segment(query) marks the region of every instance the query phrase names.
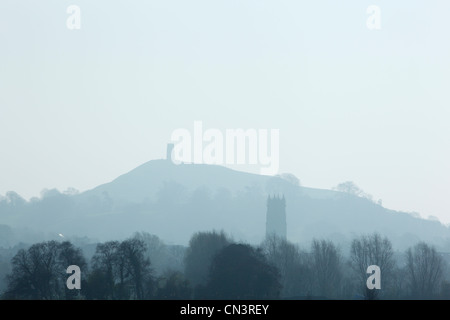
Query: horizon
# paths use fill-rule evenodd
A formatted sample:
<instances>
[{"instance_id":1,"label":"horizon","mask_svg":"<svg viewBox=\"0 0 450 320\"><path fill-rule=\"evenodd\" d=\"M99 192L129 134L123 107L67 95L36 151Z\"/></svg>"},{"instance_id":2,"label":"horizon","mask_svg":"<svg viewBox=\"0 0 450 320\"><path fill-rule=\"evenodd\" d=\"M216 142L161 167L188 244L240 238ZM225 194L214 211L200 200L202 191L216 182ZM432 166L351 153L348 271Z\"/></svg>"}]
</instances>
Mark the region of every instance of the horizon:
<instances>
[{"instance_id":1,"label":"horizon","mask_svg":"<svg viewBox=\"0 0 450 320\"><path fill-rule=\"evenodd\" d=\"M106 185L113 182L120 177L129 173L142 166L154 161L162 161L167 162L167 158L163 157L149 160L140 164L134 168L121 174L109 181L101 183L91 188L85 190L81 190L69 186L64 190L56 188L43 188L39 194L27 198L14 190L10 190L16 193L28 202L30 202L33 198L40 200L44 198L46 192L55 190L62 194L66 194L70 196L87 192L95 189L100 186ZM241 165L213 164L189 162L191 163L183 162L176 163L173 159L169 162L174 166L187 165L185 166L193 165L216 166L228 169L237 172L263 176L279 177L281 179L285 179L280 175L285 174L292 174L286 172L273 175L262 174L258 172L243 171L238 169ZM387 207L377 202L376 199L371 198L371 194L363 192L364 193L358 195L354 194L355 197L364 198L372 202L381 205L384 209L407 213L415 218L432 221L437 221L446 227L450 227L450 224L437 219L437 217L430 216L426 217L417 212L409 212ZM345 193L345 191L336 190L335 188L317 188L304 185L300 183L297 187ZM267 191L262 193L270 195ZM352 181L343 181L346 182L354 182ZM0 197L5 195L0 194ZM365 197L370 195L370 198Z\"/></svg>"}]
</instances>

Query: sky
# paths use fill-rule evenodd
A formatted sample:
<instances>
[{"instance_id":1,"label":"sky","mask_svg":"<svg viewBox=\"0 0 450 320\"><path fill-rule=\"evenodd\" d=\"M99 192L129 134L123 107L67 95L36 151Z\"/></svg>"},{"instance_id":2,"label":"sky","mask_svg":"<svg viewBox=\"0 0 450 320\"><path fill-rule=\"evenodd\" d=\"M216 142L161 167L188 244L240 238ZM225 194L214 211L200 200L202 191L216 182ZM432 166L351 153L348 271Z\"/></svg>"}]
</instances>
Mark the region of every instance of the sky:
<instances>
[{"instance_id":1,"label":"sky","mask_svg":"<svg viewBox=\"0 0 450 320\"><path fill-rule=\"evenodd\" d=\"M84 191L110 181L147 161L165 157L166 147L174 130L182 128L194 131L194 121L202 121L203 127L223 131L230 129L279 129L279 173L289 172L297 176L303 186L329 189L344 181L352 181L389 209L420 213L423 218L434 216L444 223L450 223L450 127L448 123L450 116L450 44L448 40L450 1L326 0L313 1L233 0L95 1L81 0L2 0L0 6L0 195L12 189L27 199L39 195L44 188L63 191L71 187ZM381 29L371 31L366 24L369 5L379 6ZM69 29L66 23L71 14L66 11L71 4L80 7L80 29ZM232 166L238 170L259 172L258 167Z\"/></svg>"}]
</instances>

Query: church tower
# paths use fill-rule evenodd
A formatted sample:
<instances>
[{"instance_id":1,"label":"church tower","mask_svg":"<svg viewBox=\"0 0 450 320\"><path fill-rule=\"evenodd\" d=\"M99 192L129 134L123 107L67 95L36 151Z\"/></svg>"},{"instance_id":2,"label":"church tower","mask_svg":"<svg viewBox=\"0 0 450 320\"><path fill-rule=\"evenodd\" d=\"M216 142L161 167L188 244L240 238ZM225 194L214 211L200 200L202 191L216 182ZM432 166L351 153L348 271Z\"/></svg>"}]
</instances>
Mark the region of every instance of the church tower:
<instances>
[{"instance_id":1,"label":"church tower","mask_svg":"<svg viewBox=\"0 0 450 320\"><path fill-rule=\"evenodd\" d=\"M287 233L286 212L285 207L286 209L286 202L284 196L280 197L276 196L272 197L269 195L267 202L266 228L266 237L272 234L274 234L279 237L285 240L287 239Z\"/></svg>"}]
</instances>

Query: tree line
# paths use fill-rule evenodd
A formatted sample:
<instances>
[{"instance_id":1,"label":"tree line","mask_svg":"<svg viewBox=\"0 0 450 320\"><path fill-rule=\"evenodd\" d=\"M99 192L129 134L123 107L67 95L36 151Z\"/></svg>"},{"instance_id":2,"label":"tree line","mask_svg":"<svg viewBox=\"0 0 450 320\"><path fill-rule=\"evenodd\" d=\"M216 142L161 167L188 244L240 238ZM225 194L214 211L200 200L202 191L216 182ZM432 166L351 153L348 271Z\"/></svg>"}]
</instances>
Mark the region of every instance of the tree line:
<instances>
[{"instance_id":1,"label":"tree line","mask_svg":"<svg viewBox=\"0 0 450 320\"><path fill-rule=\"evenodd\" d=\"M92 258L88 262L81 250L68 241L47 241L34 244L26 249L20 249L11 260L11 273L6 277L7 287L2 295L2 299L100 299L104 300L179 299L450 299L450 292L445 259L434 247L422 241L403 252L395 252L389 239L378 234L363 235L352 240L349 252L345 256L339 247L329 240L313 240L308 251L298 245L274 236L268 237L258 246L237 242L223 232L197 232L192 236L184 253L182 270L168 267L162 272L153 268L159 263L149 251L155 244L155 236L139 233L126 240L98 243ZM66 285L67 276L66 269L70 264L80 266L81 274L81 290L69 290ZM368 289L366 283L368 277L367 270L368 265L378 265L381 271L381 289Z\"/></svg>"}]
</instances>

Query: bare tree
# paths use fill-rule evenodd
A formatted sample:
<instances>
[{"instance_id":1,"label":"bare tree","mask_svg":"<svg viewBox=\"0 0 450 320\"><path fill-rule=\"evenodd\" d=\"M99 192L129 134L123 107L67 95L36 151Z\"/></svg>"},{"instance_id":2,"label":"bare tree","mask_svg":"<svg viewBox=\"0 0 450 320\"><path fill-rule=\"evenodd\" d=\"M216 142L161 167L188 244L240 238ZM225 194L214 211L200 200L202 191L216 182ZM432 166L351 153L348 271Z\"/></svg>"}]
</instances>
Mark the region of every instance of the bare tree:
<instances>
[{"instance_id":1,"label":"bare tree","mask_svg":"<svg viewBox=\"0 0 450 320\"><path fill-rule=\"evenodd\" d=\"M112 299L116 298L115 286L116 282L116 277L120 275L118 261L119 261L118 252L120 243L117 241L108 241L110 242L101 243L97 245L95 253L92 259L93 267L95 271L92 275L91 283L99 282L104 289L99 297L93 297L105 299L107 298ZM124 274L122 277L122 284L124 281ZM102 281L95 281L100 277ZM95 284L98 290L99 284ZM93 277L97 275L97 279Z\"/></svg>"},{"instance_id":2,"label":"bare tree","mask_svg":"<svg viewBox=\"0 0 450 320\"><path fill-rule=\"evenodd\" d=\"M158 278L157 282L158 282L157 286L156 299L168 299L172 300L185 299L191 299L192 289L190 286L183 273L178 271L173 271L167 270L162 276Z\"/></svg>"},{"instance_id":3,"label":"bare tree","mask_svg":"<svg viewBox=\"0 0 450 320\"><path fill-rule=\"evenodd\" d=\"M153 293L153 277L149 259L146 254L147 250L146 244L142 240L135 238L131 238L120 242L116 241L112 241L97 245L96 252L92 259L93 263L93 271L89 277L90 287L89 298L94 299L142 299L149 298Z\"/></svg>"},{"instance_id":4,"label":"bare tree","mask_svg":"<svg viewBox=\"0 0 450 320\"><path fill-rule=\"evenodd\" d=\"M302 251L295 245L273 234L266 237L261 246L263 252L267 258L268 262L275 266L278 270L280 274L280 282L282 287L281 292L281 297L285 297L306 296L312 294L312 272L310 268L308 254Z\"/></svg>"},{"instance_id":5,"label":"bare tree","mask_svg":"<svg viewBox=\"0 0 450 320\"><path fill-rule=\"evenodd\" d=\"M443 279L444 262L441 256L439 255L434 247L428 245L424 242L421 242L412 248L409 248L406 252L407 265L406 268L409 287L412 297L417 298L431 298L436 294L440 287L441 282Z\"/></svg>"},{"instance_id":6,"label":"bare tree","mask_svg":"<svg viewBox=\"0 0 450 320\"><path fill-rule=\"evenodd\" d=\"M339 250L331 241L321 240L320 241L315 239L312 243L311 248L311 257L312 269L314 273L314 286L316 291L319 296L336 298L338 294L342 276L341 267L342 259Z\"/></svg>"},{"instance_id":7,"label":"bare tree","mask_svg":"<svg viewBox=\"0 0 450 320\"><path fill-rule=\"evenodd\" d=\"M178 271L182 272L184 269L184 256L185 250L183 246L167 245L157 236L146 232L137 232L132 237L143 241L147 247L147 251L146 255L150 260L152 264L152 269L155 276L161 276L169 270L174 271Z\"/></svg>"},{"instance_id":8,"label":"bare tree","mask_svg":"<svg viewBox=\"0 0 450 320\"><path fill-rule=\"evenodd\" d=\"M145 298L145 293L144 291L146 286L152 279L150 265L150 260L145 256L147 248L144 242L135 238L130 238L132 239L125 240L120 244L119 253L123 260L123 264L122 264L125 274L133 285L135 298L139 300Z\"/></svg>"},{"instance_id":9,"label":"bare tree","mask_svg":"<svg viewBox=\"0 0 450 320\"><path fill-rule=\"evenodd\" d=\"M65 242L59 243L55 241L49 241L35 244L26 250L22 249L12 258L12 273L7 277L8 283L7 296L20 299L54 299L73 298L76 294L67 292L66 283L67 277L66 270L69 265L78 265L83 271L87 265L80 249L75 248L70 242Z\"/></svg>"},{"instance_id":10,"label":"bare tree","mask_svg":"<svg viewBox=\"0 0 450 320\"><path fill-rule=\"evenodd\" d=\"M367 270L368 266L373 265L377 265L381 271L382 283L386 283L388 282L395 264L393 257L393 252L392 245L388 238L383 238L377 233L370 235L365 235L353 240L351 245L350 260L350 264L356 275L359 287L361 288L363 296L367 299L376 299L379 295L379 290L375 289L367 289L366 282L368 277Z\"/></svg>"},{"instance_id":11,"label":"bare tree","mask_svg":"<svg viewBox=\"0 0 450 320\"><path fill-rule=\"evenodd\" d=\"M66 268L71 265L76 265L82 270L87 271L87 263L80 248L76 248L70 241L65 241L60 243L58 247L58 259L59 269L58 278L63 280L67 278ZM65 300L74 299L80 296L80 290L70 290L64 285Z\"/></svg>"}]
</instances>

